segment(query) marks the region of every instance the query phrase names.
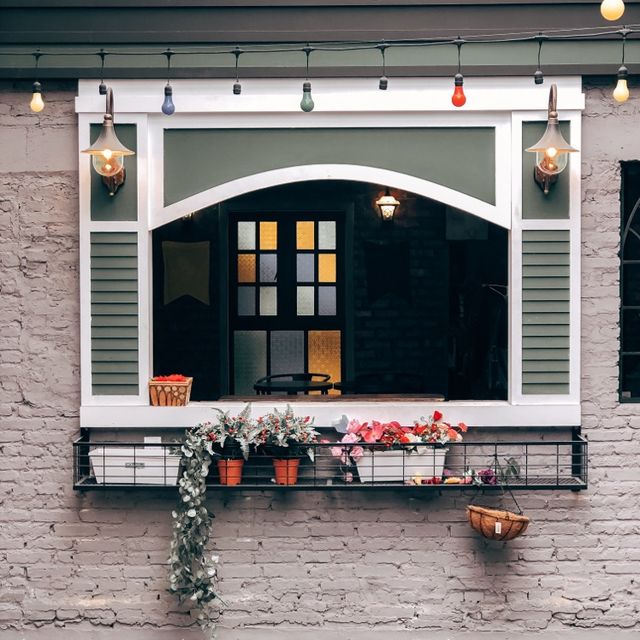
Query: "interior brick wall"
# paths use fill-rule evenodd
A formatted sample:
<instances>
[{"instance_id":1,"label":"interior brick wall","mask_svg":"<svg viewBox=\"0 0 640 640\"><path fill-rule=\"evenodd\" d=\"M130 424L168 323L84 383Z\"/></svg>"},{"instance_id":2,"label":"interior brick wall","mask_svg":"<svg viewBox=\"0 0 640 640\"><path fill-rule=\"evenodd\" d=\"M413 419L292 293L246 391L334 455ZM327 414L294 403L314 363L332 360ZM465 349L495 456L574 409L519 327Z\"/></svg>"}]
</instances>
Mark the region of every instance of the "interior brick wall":
<instances>
[{"instance_id":1,"label":"interior brick wall","mask_svg":"<svg viewBox=\"0 0 640 640\"><path fill-rule=\"evenodd\" d=\"M215 493L208 502L216 517L211 548L221 554L220 591L225 603L219 638L227 640L400 638L459 639L491 631L493 638L636 637L640 629L640 413L635 405L617 403L618 327L619 159L640 159L640 97L618 107L610 98L610 86L586 84L587 106L583 122L582 355L583 426L591 442L590 489L582 493L531 492L522 494L520 504L533 521L526 536L507 544L488 543L477 537L465 523L466 496L411 497L401 492ZM0 85L0 398L0 640L72 640L120 637L137 640L201 638L186 611L167 593L166 568L173 496L166 492L73 492L71 442L78 434L79 387L77 141L73 85L47 86L45 112L35 116L28 111L28 86Z\"/></svg>"}]
</instances>

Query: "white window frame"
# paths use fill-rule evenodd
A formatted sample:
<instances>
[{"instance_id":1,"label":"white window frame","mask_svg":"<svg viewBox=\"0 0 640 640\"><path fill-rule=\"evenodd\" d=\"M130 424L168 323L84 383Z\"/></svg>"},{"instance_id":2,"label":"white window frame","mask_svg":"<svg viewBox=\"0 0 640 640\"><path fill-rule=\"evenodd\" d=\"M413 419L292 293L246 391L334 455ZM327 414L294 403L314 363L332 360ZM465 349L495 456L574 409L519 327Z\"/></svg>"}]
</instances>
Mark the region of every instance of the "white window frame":
<instances>
[{"instance_id":1,"label":"white window frame","mask_svg":"<svg viewBox=\"0 0 640 640\"><path fill-rule=\"evenodd\" d=\"M529 78L469 78L464 85L469 99L463 110L452 107L450 79L394 78L392 89L379 93L372 79L320 79L313 82L316 110L308 115L298 109L302 79L265 79L245 81L242 96L232 96L228 80L174 80L175 115L167 117L160 113L163 82L151 80L117 80L108 82L115 92L116 123L137 125L138 221L93 222L90 218L90 158L79 152L80 190L81 384L81 427L183 428L211 418L213 406L234 411L242 406L237 402L192 402L188 407L149 407L147 383L152 368L152 300L151 231L184 215L250 191L274 185L313 179L364 180L410 191L477 215L510 230L509 317L509 393L507 401L451 401L444 403L384 401L291 403L295 410L315 416L317 425L329 425L343 414L364 419L393 419L408 421L439 408L453 421L463 420L474 426L577 426L580 422L580 153L573 154L569 167L559 180L570 179L570 216L563 220L521 220L522 171L522 122L546 120L549 84L558 84L560 119L570 121L572 146L580 148L580 129L584 98L579 77L547 78L543 87L535 86ZM310 127L468 127L487 126L495 128L495 206L444 186L396 172L351 165L314 165L275 170L229 182L164 207L163 131L169 128L271 128ZM571 233L570 257L571 319L570 358L570 393L565 395L522 395L522 361L521 242L523 229L568 229ZM139 394L131 396L93 396L91 380L90 233L99 231L134 231L138 233L139 273ZM89 146L90 125L101 122L105 98L98 94L95 81L80 81L76 109L79 115L79 151ZM285 403L266 397L255 401L254 412Z\"/></svg>"}]
</instances>

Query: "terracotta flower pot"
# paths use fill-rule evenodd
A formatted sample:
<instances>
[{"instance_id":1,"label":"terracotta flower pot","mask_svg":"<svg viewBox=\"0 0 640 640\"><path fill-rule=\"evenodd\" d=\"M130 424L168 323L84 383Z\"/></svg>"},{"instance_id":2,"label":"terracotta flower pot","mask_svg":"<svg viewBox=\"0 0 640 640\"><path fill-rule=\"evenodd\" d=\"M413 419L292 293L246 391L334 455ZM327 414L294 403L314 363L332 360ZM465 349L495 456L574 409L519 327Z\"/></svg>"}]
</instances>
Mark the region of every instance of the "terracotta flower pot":
<instances>
[{"instance_id":1,"label":"terracotta flower pot","mask_svg":"<svg viewBox=\"0 0 640 640\"><path fill-rule=\"evenodd\" d=\"M287 458L285 459L273 459L273 463L274 467L276 484L283 485L293 485L297 484L298 470L300 462L300 458Z\"/></svg>"},{"instance_id":2,"label":"terracotta flower pot","mask_svg":"<svg viewBox=\"0 0 640 640\"><path fill-rule=\"evenodd\" d=\"M221 485L236 486L241 482L244 459L240 458L241 459L219 459L217 463Z\"/></svg>"}]
</instances>

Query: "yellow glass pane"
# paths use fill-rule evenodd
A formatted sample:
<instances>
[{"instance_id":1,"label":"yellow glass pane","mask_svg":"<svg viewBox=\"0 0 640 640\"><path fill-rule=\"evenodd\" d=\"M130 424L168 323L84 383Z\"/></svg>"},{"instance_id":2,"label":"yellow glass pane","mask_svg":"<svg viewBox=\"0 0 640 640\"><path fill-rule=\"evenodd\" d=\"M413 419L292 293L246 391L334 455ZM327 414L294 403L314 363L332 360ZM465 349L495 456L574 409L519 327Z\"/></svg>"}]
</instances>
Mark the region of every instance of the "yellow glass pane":
<instances>
[{"instance_id":1,"label":"yellow glass pane","mask_svg":"<svg viewBox=\"0 0 640 640\"><path fill-rule=\"evenodd\" d=\"M237 260L238 282L241 283L254 283L256 280L256 258L255 254L238 254Z\"/></svg>"},{"instance_id":2,"label":"yellow glass pane","mask_svg":"<svg viewBox=\"0 0 640 640\"><path fill-rule=\"evenodd\" d=\"M298 221L297 224L296 234L297 240L297 250L313 250L315 247L314 221Z\"/></svg>"},{"instance_id":3,"label":"yellow glass pane","mask_svg":"<svg viewBox=\"0 0 640 640\"><path fill-rule=\"evenodd\" d=\"M319 282L336 282L336 254L321 254L318 256L319 262Z\"/></svg>"},{"instance_id":4,"label":"yellow glass pane","mask_svg":"<svg viewBox=\"0 0 640 640\"><path fill-rule=\"evenodd\" d=\"M325 373L330 375L333 383L341 380L341 331L308 331L308 361L309 371L313 373ZM328 392L333 395L337 395L341 392L332 389Z\"/></svg>"},{"instance_id":5,"label":"yellow glass pane","mask_svg":"<svg viewBox=\"0 0 640 640\"><path fill-rule=\"evenodd\" d=\"M260 250L277 250L277 222L264 222L260 222Z\"/></svg>"}]
</instances>

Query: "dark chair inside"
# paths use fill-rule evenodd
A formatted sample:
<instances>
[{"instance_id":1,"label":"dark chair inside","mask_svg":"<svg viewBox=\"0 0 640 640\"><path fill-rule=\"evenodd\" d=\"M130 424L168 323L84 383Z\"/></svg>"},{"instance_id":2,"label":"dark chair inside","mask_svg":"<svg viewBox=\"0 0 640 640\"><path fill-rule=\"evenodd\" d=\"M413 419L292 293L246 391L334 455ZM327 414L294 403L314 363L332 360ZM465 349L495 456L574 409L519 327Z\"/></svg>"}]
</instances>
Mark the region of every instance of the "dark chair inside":
<instances>
[{"instance_id":1,"label":"dark chair inside","mask_svg":"<svg viewBox=\"0 0 640 640\"><path fill-rule=\"evenodd\" d=\"M302 372L300 373L292 373L276 374L265 376L256 381L254 388L258 395L270 395L272 391L278 391L285 392L291 395L298 393L309 393L309 391L320 391L324 396L333 385L329 382L331 375L323 373Z\"/></svg>"}]
</instances>

